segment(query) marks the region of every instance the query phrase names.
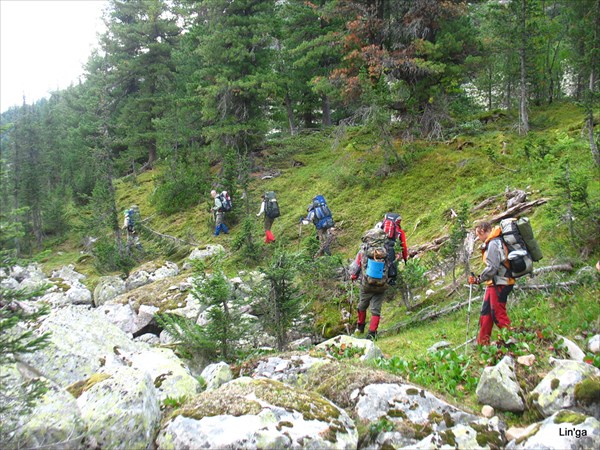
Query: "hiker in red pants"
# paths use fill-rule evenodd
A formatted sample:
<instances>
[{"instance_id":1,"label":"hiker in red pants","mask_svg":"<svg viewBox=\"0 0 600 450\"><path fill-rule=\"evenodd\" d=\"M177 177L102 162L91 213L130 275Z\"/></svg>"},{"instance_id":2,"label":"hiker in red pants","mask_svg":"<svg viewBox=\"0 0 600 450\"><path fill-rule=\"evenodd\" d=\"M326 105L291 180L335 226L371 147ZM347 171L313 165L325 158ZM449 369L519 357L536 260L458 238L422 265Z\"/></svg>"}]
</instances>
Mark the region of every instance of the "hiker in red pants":
<instances>
[{"instance_id":1,"label":"hiker in red pants","mask_svg":"<svg viewBox=\"0 0 600 450\"><path fill-rule=\"evenodd\" d=\"M477 238L482 242L481 249L485 268L479 276L469 276L469 284L486 283L486 288L480 318L480 328L477 343L481 345L489 345L491 333L494 323L500 328L510 327L511 323L506 311L506 302L515 282L508 267L508 250L501 238L501 227L492 227L489 222L481 222L476 226L475 231Z\"/></svg>"}]
</instances>

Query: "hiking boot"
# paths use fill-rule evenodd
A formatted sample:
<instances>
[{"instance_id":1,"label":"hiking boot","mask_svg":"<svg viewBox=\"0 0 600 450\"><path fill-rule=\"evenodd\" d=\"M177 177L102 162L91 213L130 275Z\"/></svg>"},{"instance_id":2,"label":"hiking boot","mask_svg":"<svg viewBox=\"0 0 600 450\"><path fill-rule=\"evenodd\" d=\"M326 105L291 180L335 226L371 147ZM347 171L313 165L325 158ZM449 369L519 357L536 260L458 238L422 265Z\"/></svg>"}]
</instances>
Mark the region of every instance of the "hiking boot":
<instances>
[{"instance_id":1,"label":"hiking boot","mask_svg":"<svg viewBox=\"0 0 600 450\"><path fill-rule=\"evenodd\" d=\"M354 332L355 337L356 336L364 334L365 326L365 324L357 324L357 326Z\"/></svg>"},{"instance_id":2,"label":"hiking boot","mask_svg":"<svg viewBox=\"0 0 600 450\"><path fill-rule=\"evenodd\" d=\"M396 284L396 280L392 278L390 280L389 278L388 284L391 286L395 286Z\"/></svg>"},{"instance_id":3,"label":"hiking boot","mask_svg":"<svg viewBox=\"0 0 600 450\"><path fill-rule=\"evenodd\" d=\"M377 338L377 332L375 331L369 331L366 336L366 339L373 341L375 341Z\"/></svg>"}]
</instances>

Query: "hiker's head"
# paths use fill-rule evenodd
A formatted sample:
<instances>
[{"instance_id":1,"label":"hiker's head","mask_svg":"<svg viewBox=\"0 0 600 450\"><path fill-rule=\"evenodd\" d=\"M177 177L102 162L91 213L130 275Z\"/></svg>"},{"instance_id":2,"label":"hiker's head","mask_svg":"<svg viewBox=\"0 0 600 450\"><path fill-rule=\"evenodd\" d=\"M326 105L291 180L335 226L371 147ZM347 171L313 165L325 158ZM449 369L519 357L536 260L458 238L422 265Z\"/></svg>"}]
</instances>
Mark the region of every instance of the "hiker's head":
<instances>
[{"instance_id":1,"label":"hiker's head","mask_svg":"<svg viewBox=\"0 0 600 450\"><path fill-rule=\"evenodd\" d=\"M475 228L475 233L477 237L481 242L485 242L485 241L489 235L492 229L492 224L486 221L482 222L478 223Z\"/></svg>"},{"instance_id":2,"label":"hiker's head","mask_svg":"<svg viewBox=\"0 0 600 450\"><path fill-rule=\"evenodd\" d=\"M211 190L211 194L210 192L212 198L214 198L218 195L217 194L216 190Z\"/></svg>"}]
</instances>

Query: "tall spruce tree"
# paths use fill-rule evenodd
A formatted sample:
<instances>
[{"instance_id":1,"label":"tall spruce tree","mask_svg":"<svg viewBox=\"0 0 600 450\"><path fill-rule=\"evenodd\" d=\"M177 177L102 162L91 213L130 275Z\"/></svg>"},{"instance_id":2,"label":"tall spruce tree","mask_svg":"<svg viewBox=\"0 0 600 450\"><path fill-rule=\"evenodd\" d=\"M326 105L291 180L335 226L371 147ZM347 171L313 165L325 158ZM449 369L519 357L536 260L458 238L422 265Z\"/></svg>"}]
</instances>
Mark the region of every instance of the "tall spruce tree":
<instances>
[{"instance_id":1,"label":"tall spruce tree","mask_svg":"<svg viewBox=\"0 0 600 450\"><path fill-rule=\"evenodd\" d=\"M180 33L175 16L169 12L167 2L163 0L111 0L106 20L107 32L100 38L110 69L105 75L111 80L112 87L110 93L118 108L116 131L120 139L120 148L127 151L124 156L129 161L133 162L145 156L150 167L157 159L157 139L156 120L162 117L165 111L164 97L169 90L173 78L174 68L171 53L178 40Z\"/></svg>"}]
</instances>

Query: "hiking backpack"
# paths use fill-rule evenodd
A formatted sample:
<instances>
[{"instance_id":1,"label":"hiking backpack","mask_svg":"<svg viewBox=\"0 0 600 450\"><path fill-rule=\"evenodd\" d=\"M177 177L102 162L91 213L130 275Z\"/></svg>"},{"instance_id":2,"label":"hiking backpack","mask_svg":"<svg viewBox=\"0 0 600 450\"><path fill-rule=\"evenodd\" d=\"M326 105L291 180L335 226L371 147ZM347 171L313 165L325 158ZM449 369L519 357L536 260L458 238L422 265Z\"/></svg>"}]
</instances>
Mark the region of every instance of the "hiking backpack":
<instances>
[{"instance_id":1,"label":"hiking backpack","mask_svg":"<svg viewBox=\"0 0 600 450\"><path fill-rule=\"evenodd\" d=\"M325 198L321 195L318 195L313 198L312 205L312 210L314 211L315 219L314 223L317 229L327 229L333 227L334 223L331 212L326 202Z\"/></svg>"},{"instance_id":2,"label":"hiking backpack","mask_svg":"<svg viewBox=\"0 0 600 450\"><path fill-rule=\"evenodd\" d=\"M385 246L387 239L386 233L381 228L373 228L365 233L362 238L363 244L363 256L361 260L361 267L363 282L369 286L383 288L388 283L389 275L389 262L387 259L387 250Z\"/></svg>"},{"instance_id":3,"label":"hiking backpack","mask_svg":"<svg viewBox=\"0 0 600 450\"><path fill-rule=\"evenodd\" d=\"M231 211L232 207L233 207L231 198L230 197L227 191L223 191L219 194L219 198L221 202L222 207L221 205L220 211L226 212Z\"/></svg>"},{"instance_id":4,"label":"hiking backpack","mask_svg":"<svg viewBox=\"0 0 600 450\"><path fill-rule=\"evenodd\" d=\"M508 250L508 263L513 278L518 278L532 272L533 270L533 263L541 260L543 256L540 248L534 236L530 221L526 216L518 220L514 218L505 219L500 222L500 226L502 231L501 237Z\"/></svg>"},{"instance_id":5,"label":"hiking backpack","mask_svg":"<svg viewBox=\"0 0 600 450\"><path fill-rule=\"evenodd\" d=\"M399 214L390 212L384 215L384 219L381 225L381 227L384 231L389 239L396 239L396 221L400 216Z\"/></svg>"},{"instance_id":6,"label":"hiking backpack","mask_svg":"<svg viewBox=\"0 0 600 450\"><path fill-rule=\"evenodd\" d=\"M134 230L134 211L133 209L129 209L126 211L127 225L127 229L129 232L133 232Z\"/></svg>"},{"instance_id":7,"label":"hiking backpack","mask_svg":"<svg viewBox=\"0 0 600 450\"><path fill-rule=\"evenodd\" d=\"M264 202L265 200L265 215L269 218L274 219L280 216L280 211L276 197L274 191L269 191L265 193Z\"/></svg>"}]
</instances>

